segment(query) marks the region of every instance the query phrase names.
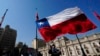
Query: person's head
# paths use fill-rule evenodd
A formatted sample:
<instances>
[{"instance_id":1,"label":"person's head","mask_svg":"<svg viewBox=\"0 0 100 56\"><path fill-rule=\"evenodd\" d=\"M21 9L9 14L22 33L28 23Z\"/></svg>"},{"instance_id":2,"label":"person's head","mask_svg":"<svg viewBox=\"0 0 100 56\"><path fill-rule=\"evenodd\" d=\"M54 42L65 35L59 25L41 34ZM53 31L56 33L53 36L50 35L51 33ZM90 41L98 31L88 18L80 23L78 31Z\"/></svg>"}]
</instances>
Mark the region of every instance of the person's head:
<instances>
[{"instance_id":1,"label":"person's head","mask_svg":"<svg viewBox=\"0 0 100 56\"><path fill-rule=\"evenodd\" d=\"M52 48L55 48L55 45L53 43Z\"/></svg>"},{"instance_id":2,"label":"person's head","mask_svg":"<svg viewBox=\"0 0 100 56\"><path fill-rule=\"evenodd\" d=\"M23 42L19 42L16 47L21 48L23 47Z\"/></svg>"}]
</instances>

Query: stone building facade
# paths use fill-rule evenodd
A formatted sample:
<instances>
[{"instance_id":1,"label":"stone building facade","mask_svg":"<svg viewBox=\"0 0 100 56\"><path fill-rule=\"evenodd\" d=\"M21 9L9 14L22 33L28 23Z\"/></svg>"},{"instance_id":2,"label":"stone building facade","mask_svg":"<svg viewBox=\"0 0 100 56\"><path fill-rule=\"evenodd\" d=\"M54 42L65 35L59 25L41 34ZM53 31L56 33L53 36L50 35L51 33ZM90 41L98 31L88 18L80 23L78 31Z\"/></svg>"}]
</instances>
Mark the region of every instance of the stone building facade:
<instances>
[{"instance_id":1,"label":"stone building facade","mask_svg":"<svg viewBox=\"0 0 100 56\"><path fill-rule=\"evenodd\" d=\"M41 39L37 39L37 41L35 37L33 41L32 39L32 48L37 49L35 48L40 48L46 46L46 43Z\"/></svg>"},{"instance_id":2,"label":"stone building facade","mask_svg":"<svg viewBox=\"0 0 100 56\"><path fill-rule=\"evenodd\" d=\"M48 43L46 43L46 47L44 44L44 47L40 47L38 50L44 55L42 56L50 56L50 54L48 54L49 46L53 44L55 44L56 47L60 50L61 50L61 54L62 52L61 56L82 56L82 53L78 42L76 38L76 40L69 40L69 39L65 37L60 37L62 38L55 39L55 40ZM86 36L82 38L80 38L80 40L82 47L83 48L86 55L89 56L100 56L100 33L96 33L98 34L89 35L91 36Z\"/></svg>"}]
</instances>

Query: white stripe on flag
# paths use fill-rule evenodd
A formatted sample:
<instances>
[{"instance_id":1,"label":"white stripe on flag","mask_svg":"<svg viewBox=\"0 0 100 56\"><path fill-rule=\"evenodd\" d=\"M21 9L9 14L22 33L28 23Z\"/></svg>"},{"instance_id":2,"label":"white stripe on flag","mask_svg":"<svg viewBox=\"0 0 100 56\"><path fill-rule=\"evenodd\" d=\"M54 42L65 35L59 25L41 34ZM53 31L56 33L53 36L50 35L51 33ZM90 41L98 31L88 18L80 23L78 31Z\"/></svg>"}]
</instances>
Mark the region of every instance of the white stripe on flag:
<instances>
[{"instance_id":1,"label":"white stripe on flag","mask_svg":"<svg viewBox=\"0 0 100 56\"><path fill-rule=\"evenodd\" d=\"M62 11L54 15L47 17L46 17L51 27L52 26L53 26L57 24L61 23L65 21L73 18L81 14L83 14L83 12L79 9L81 8L75 7L73 8L69 8Z\"/></svg>"}]
</instances>

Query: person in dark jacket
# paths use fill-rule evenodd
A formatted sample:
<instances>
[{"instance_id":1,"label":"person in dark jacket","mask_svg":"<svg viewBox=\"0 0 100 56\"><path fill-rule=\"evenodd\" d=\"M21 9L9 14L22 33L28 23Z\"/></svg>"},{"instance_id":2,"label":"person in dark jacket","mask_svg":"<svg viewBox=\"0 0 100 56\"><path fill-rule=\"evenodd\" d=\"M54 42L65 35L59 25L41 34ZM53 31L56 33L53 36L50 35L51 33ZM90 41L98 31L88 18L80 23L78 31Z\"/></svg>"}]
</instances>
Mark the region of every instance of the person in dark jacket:
<instances>
[{"instance_id":1,"label":"person in dark jacket","mask_svg":"<svg viewBox=\"0 0 100 56\"><path fill-rule=\"evenodd\" d=\"M3 52L3 49L0 49L0 56L2 56Z\"/></svg>"},{"instance_id":2,"label":"person in dark jacket","mask_svg":"<svg viewBox=\"0 0 100 56\"><path fill-rule=\"evenodd\" d=\"M21 56L20 51L19 53L19 49L20 48L16 47L12 50L11 51L10 56Z\"/></svg>"},{"instance_id":3,"label":"person in dark jacket","mask_svg":"<svg viewBox=\"0 0 100 56\"><path fill-rule=\"evenodd\" d=\"M38 51L38 56L42 56L41 52Z\"/></svg>"},{"instance_id":4,"label":"person in dark jacket","mask_svg":"<svg viewBox=\"0 0 100 56\"><path fill-rule=\"evenodd\" d=\"M50 45L49 54L51 54L51 56L60 56L61 55L61 51L56 48L55 45L52 45L51 47Z\"/></svg>"},{"instance_id":5,"label":"person in dark jacket","mask_svg":"<svg viewBox=\"0 0 100 56\"><path fill-rule=\"evenodd\" d=\"M25 43L22 48L21 53L23 56L29 56L28 49L28 47Z\"/></svg>"},{"instance_id":6,"label":"person in dark jacket","mask_svg":"<svg viewBox=\"0 0 100 56\"><path fill-rule=\"evenodd\" d=\"M37 50L39 49L34 50L36 51L35 54L35 56L43 56L41 52L39 51Z\"/></svg>"}]
</instances>

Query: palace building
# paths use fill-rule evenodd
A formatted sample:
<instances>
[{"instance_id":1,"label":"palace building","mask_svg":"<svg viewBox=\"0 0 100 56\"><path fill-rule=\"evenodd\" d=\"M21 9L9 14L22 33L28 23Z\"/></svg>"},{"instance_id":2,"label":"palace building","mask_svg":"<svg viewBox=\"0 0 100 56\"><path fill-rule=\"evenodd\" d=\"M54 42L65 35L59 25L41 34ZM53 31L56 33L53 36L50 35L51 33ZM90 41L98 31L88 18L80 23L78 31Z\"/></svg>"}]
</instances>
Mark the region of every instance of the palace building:
<instances>
[{"instance_id":1,"label":"palace building","mask_svg":"<svg viewBox=\"0 0 100 56\"><path fill-rule=\"evenodd\" d=\"M50 54L48 53L50 46L50 45L55 44L56 48L58 48L61 52L61 56L82 56L82 52L77 39L73 40L68 39L68 38L64 36L59 38L58 38L48 43L43 44L45 43L41 41L42 44L39 46L42 46L37 49L44 55L42 56L50 56ZM81 43L82 47L84 51L87 56L100 56L100 33L95 33L97 34L93 34L89 36L85 36L85 37L79 39ZM38 46L40 45L38 44L37 44Z\"/></svg>"}]
</instances>

